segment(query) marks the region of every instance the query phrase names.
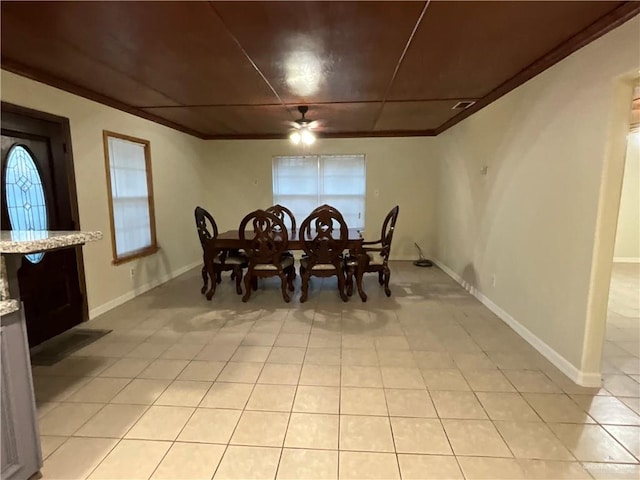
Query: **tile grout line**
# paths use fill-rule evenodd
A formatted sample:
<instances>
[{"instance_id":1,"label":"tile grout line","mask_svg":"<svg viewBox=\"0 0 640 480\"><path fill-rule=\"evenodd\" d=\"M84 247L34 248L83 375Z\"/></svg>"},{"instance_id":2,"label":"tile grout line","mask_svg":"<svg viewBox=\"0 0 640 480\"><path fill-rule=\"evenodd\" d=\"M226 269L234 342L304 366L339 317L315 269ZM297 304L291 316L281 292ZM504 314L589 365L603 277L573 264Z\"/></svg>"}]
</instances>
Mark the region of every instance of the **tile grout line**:
<instances>
[{"instance_id":1,"label":"tile grout line","mask_svg":"<svg viewBox=\"0 0 640 480\"><path fill-rule=\"evenodd\" d=\"M275 471L274 478L277 478L281 463L286 441L289 431L289 427L291 422L291 418L293 415L293 411L297 397L298 389L304 366L304 360L306 357L310 340L311 338L311 334L307 335L307 340L305 348L305 355L304 353L302 364L300 364L300 370L298 374L298 379L295 386L295 390L293 398L289 412L287 423L285 429L279 456ZM278 337L280 333L276 337L276 342Z\"/></svg>"}]
</instances>

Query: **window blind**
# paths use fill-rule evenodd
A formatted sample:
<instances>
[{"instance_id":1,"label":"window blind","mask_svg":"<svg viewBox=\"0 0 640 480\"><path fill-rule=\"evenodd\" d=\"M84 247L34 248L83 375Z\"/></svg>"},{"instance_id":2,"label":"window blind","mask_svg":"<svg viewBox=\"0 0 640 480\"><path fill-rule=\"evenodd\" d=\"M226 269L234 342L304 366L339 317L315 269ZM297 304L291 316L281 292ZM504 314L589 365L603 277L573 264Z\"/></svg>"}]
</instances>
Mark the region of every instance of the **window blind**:
<instances>
[{"instance_id":1,"label":"window blind","mask_svg":"<svg viewBox=\"0 0 640 480\"><path fill-rule=\"evenodd\" d=\"M340 210L349 228L364 228L365 214L366 172L364 155L307 155L303 156L279 156L273 158L273 202L287 207L293 212L299 224L316 207L323 204L329 204Z\"/></svg>"}]
</instances>

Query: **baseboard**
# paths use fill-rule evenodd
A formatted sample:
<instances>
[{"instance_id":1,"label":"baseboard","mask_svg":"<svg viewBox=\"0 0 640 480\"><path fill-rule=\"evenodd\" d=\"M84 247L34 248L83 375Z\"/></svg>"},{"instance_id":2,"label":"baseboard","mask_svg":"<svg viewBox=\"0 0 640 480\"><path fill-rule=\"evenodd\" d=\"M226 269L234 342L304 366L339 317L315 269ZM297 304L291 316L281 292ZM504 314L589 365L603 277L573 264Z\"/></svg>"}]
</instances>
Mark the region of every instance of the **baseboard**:
<instances>
[{"instance_id":1,"label":"baseboard","mask_svg":"<svg viewBox=\"0 0 640 480\"><path fill-rule=\"evenodd\" d=\"M89 311L89 318L90 320L118 306L162 284L187 272L188 271L201 265L202 261L198 261L182 267L172 272L170 272L154 280L143 285L139 286L132 290Z\"/></svg>"},{"instance_id":2,"label":"baseboard","mask_svg":"<svg viewBox=\"0 0 640 480\"><path fill-rule=\"evenodd\" d=\"M586 387L601 387L601 376L599 372L583 372L577 368L555 350L538 337L504 310L487 297L475 287L465 280L454 271L438 260L434 260L434 263L443 271L506 323L534 348L568 377L577 384Z\"/></svg>"},{"instance_id":3,"label":"baseboard","mask_svg":"<svg viewBox=\"0 0 640 480\"><path fill-rule=\"evenodd\" d=\"M640 258L638 257L614 257L613 262L616 263L640 263Z\"/></svg>"}]
</instances>

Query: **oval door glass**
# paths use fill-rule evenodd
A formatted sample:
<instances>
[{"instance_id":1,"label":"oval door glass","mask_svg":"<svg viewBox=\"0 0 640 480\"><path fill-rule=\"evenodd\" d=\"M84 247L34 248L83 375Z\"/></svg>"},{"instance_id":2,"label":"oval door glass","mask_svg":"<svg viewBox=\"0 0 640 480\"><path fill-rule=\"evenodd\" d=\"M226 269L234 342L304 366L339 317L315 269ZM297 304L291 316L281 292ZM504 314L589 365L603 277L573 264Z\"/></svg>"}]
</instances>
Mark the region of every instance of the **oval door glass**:
<instances>
[{"instance_id":1,"label":"oval door glass","mask_svg":"<svg viewBox=\"0 0 640 480\"><path fill-rule=\"evenodd\" d=\"M23 146L15 144L9 151L7 157L4 185L9 218L12 230L28 230L35 231L48 229L47 206L42 181L35 162L30 152ZM44 253L24 255L32 263L37 263L42 260Z\"/></svg>"}]
</instances>

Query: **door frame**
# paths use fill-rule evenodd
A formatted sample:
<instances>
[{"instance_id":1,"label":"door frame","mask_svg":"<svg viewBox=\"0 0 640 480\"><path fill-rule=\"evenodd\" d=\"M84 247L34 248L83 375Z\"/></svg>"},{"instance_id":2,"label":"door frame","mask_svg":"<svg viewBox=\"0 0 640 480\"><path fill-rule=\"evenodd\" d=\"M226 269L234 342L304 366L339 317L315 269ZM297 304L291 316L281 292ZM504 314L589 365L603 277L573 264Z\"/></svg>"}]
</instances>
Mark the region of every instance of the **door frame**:
<instances>
[{"instance_id":1,"label":"door frame","mask_svg":"<svg viewBox=\"0 0 640 480\"><path fill-rule=\"evenodd\" d=\"M69 202L70 206L72 220L76 230L81 230L77 197L77 193L73 155L69 119L67 118L2 101L0 104L0 111L16 114L38 120L42 120L57 124L60 128L63 140L64 164L68 185ZM82 248L79 246L75 248L77 263L77 271L79 282L80 291L83 299L82 310L82 322L86 322L89 318L88 301L86 291L86 285L83 254Z\"/></svg>"}]
</instances>

